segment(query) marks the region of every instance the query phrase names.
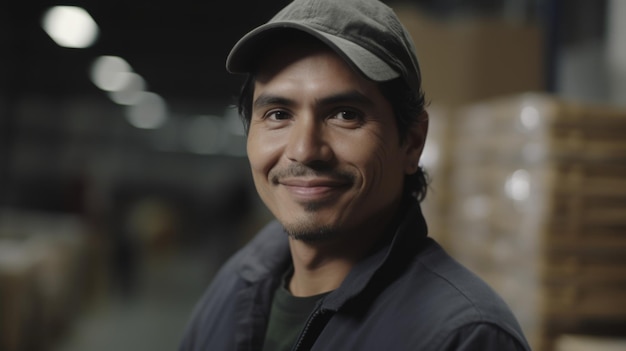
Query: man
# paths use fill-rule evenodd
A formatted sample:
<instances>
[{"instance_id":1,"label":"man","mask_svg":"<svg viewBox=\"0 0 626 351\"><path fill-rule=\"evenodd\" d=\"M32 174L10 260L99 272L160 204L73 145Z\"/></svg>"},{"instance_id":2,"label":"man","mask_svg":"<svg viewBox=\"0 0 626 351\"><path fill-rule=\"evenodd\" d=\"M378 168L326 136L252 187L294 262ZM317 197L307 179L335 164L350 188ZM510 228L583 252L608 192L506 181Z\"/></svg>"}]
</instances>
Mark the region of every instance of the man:
<instances>
[{"instance_id":1,"label":"man","mask_svg":"<svg viewBox=\"0 0 626 351\"><path fill-rule=\"evenodd\" d=\"M421 87L421 77L412 41L390 8L375 0L295 0L266 24L248 33L235 45L227 60L228 71L249 74L240 98L240 109L248 131L248 156L257 192L276 218L224 265L199 303L181 346L181 350L529 350L517 322L501 299L479 279L447 255L428 235L418 202L425 196L426 180L419 164L428 124Z\"/></svg>"}]
</instances>

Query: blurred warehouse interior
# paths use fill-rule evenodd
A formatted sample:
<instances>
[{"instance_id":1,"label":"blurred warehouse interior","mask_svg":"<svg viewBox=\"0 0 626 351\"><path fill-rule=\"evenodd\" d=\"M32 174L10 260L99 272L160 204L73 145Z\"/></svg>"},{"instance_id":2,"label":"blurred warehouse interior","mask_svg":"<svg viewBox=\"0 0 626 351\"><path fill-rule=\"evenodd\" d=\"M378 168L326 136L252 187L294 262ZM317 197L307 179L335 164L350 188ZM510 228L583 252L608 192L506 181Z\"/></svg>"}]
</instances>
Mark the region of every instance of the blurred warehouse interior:
<instances>
[{"instance_id":1,"label":"blurred warehouse interior","mask_svg":"<svg viewBox=\"0 0 626 351\"><path fill-rule=\"evenodd\" d=\"M220 264L270 218L254 192L245 155L245 135L234 106L241 79L224 70L225 57L236 39L284 6L288 0L215 2L143 0L8 1L0 6L0 193L0 351L173 350L195 303ZM537 351L623 349L626 336L626 148L626 30L626 2L619 0L388 0L413 35L421 62L432 125L423 161L433 180L431 192L424 205L431 233L465 263L489 280L515 308ZM575 243L594 248L593 256L612 257L610 261L588 260L589 251L568 249ZM549 304L558 304L571 314L546 317ZM554 238L553 222L570 235ZM582 271L597 280L573 282ZM560 278L558 294L553 289L552 270ZM578 233L606 228L596 236ZM557 267L551 263L557 256L566 262ZM598 194L591 206L584 195ZM497 202L502 191L510 203ZM492 195L485 182L498 187ZM537 264L527 266L519 262L530 259ZM592 285L600 294L584 290ZM603 300L596 309L594 297Z\"/></svg>"}]
</instances>

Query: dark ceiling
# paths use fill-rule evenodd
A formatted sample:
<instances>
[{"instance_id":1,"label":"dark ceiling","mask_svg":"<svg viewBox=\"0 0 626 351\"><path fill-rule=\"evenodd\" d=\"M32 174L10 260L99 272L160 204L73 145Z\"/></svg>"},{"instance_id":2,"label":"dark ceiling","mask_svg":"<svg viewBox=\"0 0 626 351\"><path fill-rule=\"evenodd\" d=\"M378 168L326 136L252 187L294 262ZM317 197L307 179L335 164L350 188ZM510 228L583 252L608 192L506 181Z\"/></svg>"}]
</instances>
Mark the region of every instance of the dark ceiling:
<instances>
[{"instance_id":1,"label":"dark ceiling","mask_svg":"<svg viewBox=\"0 0 626 351\"><path fill-rule=\"evenodd\" d=\"M4 0L0 2L0 101L30 94L70 97L77 94L102 94L90 81L88 73L92 60L101 55L115 55L123 57L146 81L149 89L169 99L229 99L237 93L241 80L225 72L224 63L228 52L237 39L250 29L266 21L291 0L224 0L220 1L172 0ZM57 46L41 27L41 19L46 10L55 5L73 5L85 8L99 25L100 35L96 43L88 49L70 49ZM502 13L503 0L412 0L434 13L447 14L479 9L480 13ZM571 0L573 10L562 6L563 25L570 24L567 20L573 18L579 22L584 15L588 23L589 17L601 19L604 6L596 6L599 11L590 11L584 0ZM518 2L540 14L551 8L545 4L558 4L557 0L541 1L521 0ZM595 20L596 27L604 28L601 20ZM574 9L580 16L571 16ZM562 31L561 36L574 31Z\"/></svg>"},{"instance_id":2,"label":"dark ceiling","mask_svg":"<svg viewBox=\"0 0 626 351\"><path fill-rule=\"evenodd\" d=\"M289 1L285 0L260 1L250 0L205 1L187 0L104 0L78 0L61 2L37 0L33 1L8 0L4 2L0 11L0 76L2 95L12 98L30 94L45 94L49 96L71 96L77 94L99 93L98 89L90 82L88 73L92 60L101 55L115 55L123 57L146 80L149 90L171 99L218 99L231 96L237 91L240 81L225 71L224 62L230 48L240 36L253 27L262 23ZM70 49L57 46L42 29L40 23L45 10L54 5L73 5L82 7L90 13L100 27L100 36L92 47L85 49Z\"/></svg>"}]
</instances>

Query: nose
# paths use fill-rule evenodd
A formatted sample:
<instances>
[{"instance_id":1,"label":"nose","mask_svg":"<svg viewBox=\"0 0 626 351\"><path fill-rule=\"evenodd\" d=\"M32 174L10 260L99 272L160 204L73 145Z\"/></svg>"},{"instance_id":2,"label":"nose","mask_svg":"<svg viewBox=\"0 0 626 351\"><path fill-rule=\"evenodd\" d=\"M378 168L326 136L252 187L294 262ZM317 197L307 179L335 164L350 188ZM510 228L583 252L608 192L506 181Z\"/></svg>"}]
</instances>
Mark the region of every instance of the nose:
<instances>
[{"instance_id":1,"label":"nose","mask_svg":"<svg viewBox=\"0 0 626 351\"><path fill-rule=\"evenodd\" d=\"M302 118L297 120L291 127L288 142L285 152L287 158L292 161L304 164L310 164L320 162L327 162L331 160L332 156L332 149L328 139L327 132L323 123L313 118Z\"/></svg>"}]
</instances>

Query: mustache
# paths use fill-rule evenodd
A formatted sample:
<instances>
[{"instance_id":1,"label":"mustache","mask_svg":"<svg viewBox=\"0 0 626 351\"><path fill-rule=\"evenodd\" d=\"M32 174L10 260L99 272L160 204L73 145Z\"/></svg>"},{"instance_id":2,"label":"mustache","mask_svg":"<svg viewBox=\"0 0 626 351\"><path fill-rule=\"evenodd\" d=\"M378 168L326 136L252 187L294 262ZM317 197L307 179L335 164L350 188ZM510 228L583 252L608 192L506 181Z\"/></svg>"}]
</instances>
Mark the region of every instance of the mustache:
<instances>
[{"instance_id":1,"label":"mustache","mask_svg":"<svg viewBox=\"0 0 626 351\"><path fill-rule=\"evenodd\" d=\"M337 169L326 167L313 168L299 163L294 163L285 168L273 171L270 175L270 178L273 183L278 183L280 179L286 178L305 177L321 177L333 179L341 182L350 183L355 181L356 177L353 173L345 170Z\"/></svg>"}]
</instances>

